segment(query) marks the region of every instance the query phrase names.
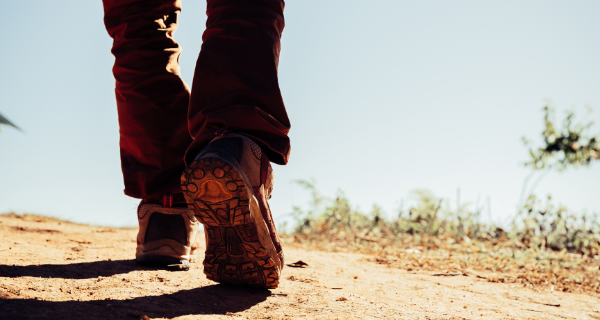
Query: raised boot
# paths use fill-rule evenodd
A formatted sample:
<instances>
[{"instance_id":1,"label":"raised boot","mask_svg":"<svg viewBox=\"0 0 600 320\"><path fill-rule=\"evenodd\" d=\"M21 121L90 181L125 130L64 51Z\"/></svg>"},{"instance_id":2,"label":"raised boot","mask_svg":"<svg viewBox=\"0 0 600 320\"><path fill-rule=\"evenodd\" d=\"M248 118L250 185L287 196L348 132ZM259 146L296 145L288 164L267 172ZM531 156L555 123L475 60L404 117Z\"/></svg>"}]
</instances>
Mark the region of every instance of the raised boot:
<instances>
[{"instance_id":1,"label":"raised boot","mask_svg":"<svg viewBox=\"0 0 600 320\"><path fill-rule=\"evenodd\" d=\"M186 201L204 227L207 246L204 263L204 272L208 278L216 282L257 287L277 288L284 261L281 242L277 234L267 200L270 196L273 186L273 174L269 160L257 144L248 138L240 135L230 133L221 135L214 139L198 154L193 162L187 166L182 176L181 183Z\"/></svg>"}]
</instances>

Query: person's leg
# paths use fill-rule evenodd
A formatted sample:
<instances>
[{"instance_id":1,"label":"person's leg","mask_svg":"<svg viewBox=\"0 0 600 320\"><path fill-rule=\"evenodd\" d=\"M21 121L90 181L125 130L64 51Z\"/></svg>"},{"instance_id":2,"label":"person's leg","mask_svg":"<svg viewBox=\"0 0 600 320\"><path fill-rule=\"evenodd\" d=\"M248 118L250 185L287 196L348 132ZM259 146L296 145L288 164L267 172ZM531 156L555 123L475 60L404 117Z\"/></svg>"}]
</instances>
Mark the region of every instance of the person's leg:
<instances>
[{"instance_id":1,"label":"person's leg","mask_svg":"<svg viewBox=\"0 0 600 320\"><path fill-rule=\"evenodd\" d=\"M204 226L207 243L203 271L209 279L224 283L272 288L277 288L284 262L283 251L267 201L273 188L273 177L270 161L282 164L287 163L290 150L288 134L290 126L279 88L277 74L281 33L284 26L283 12L284 4L283 0L208 0L207 28L204 33L202 49L196 66L189 111L189 129L195 140L186 153L187 166L182 176L182 187L187 203Z\"/></svg>"},{"instance_id":2,"label":"person's leg","mask_svg":"<svg viewBox=\"0 0 600 320\"><path fill-rule=\"evenodd\" d=\"M233 131L248 137L258 144L267 155L270 161L280 164L287 163L290 151L290 144L287 134L290 128L290 124L281 95L277 76L280 48L280 39L284 24L283 10L285 1L279 0L208 0L206 30L203 35L203 41L194 76L189 112L189 129L195 140L188 150L186 157L188 164L203 146L215 137L215 132L225 129Z\"/></svg>"},{"instance_id":3,"label":"person's leg","mask_svg":"<svg viewBox=\"0 0 600 320\"><path fill-rule=\"evenodd\" d=\"M177 21L181 6L181 0L103 0L105 15L104 21L109 34L114 40L112 49L115 59L113 71L116 81L116 94L119 120L121 157L126 194L134 198L149 199L153 202L161 198L164 193L181 193L179 177L184 168L183 158L186 150L192 141L187 126L187 113L189 101L189 89L181 78L178 61L181 50L173 35L177 27Z\"/></svg>"},{"instance_id":4,"label":"person's leg","mask_svg":"<svg viewBox=\"0 0 600 320\"><path fill-rule=\"evenodd\" d=\"M116 81L116 94L119 120L122 169L125 183L125 193L130 196L143 199L138 209L139 232L137 238L136 261L143 264L184 266L194 259L195 240L199 223L187 206L181 194L179 179L184 167L183 157L192 140L187 127L187 112L189 101L189 89L180 77L178 60L181 50L173 38L182 1L174 0L103 0L105 13L105 24L109 34L114 40L112 50L116 60L113 70ZM177 205L177 194L183 203L183 208Z\"/></svg>"}]
</instances>

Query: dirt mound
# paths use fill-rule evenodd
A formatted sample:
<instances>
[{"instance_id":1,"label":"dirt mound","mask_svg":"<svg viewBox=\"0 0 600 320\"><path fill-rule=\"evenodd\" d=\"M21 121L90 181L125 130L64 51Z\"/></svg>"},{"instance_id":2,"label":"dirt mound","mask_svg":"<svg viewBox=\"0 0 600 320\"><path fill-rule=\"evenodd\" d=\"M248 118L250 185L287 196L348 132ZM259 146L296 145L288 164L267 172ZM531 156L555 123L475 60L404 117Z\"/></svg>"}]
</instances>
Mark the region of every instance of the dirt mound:
<instances>
[{"instance_id":1,"label":"dirt mound","mask_svg":"<svg viewBox=\"0 0 600 320\"><path fill-rule=\"evenodd\" d=\"M219 285L204 278L201 262L194 264L189 272L172 272L140 266L133 261L137 228L92 227L39 216L0 215L0 319L144 319L148 318L207 319L298 319L346 319L359 317L367 319L600 319L600 306L595 296L538 289L509 283L492 283L487 280L498 275L488 273L407 271L392 267L376 257L360 254L312 251L287 243L286 256L288 263L303 261L284 269L280 288L273 290L259 290Z\"/></svg>"}]
</instances>

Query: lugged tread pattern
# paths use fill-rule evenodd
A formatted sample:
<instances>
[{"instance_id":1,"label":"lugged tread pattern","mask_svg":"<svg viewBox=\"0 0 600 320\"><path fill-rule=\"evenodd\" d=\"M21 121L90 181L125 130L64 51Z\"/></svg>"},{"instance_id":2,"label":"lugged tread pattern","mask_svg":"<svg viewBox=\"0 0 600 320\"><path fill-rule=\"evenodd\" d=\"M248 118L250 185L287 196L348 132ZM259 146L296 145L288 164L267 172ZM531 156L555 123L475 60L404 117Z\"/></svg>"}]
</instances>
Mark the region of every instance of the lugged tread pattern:
<instances>
[{"instance_id":1,"label":"lugged tread pattern","mask_svg":"<svg viewBox=\"0 0 600 320\"><path fill-rule=\"evenodd\" d=\"M181 185L189 207L194 210L197 217L205 227L206 243L207 247L204 262L204 272L208 279L222 283L237 285L272 288L277 288L279 281L279 276L275 264L259 241L258 232L256 225L251 216L247 190L244 182L237 170L219 158L205 157L195 161L186 168L181 178Z\"/></svg>"}]
</instances>

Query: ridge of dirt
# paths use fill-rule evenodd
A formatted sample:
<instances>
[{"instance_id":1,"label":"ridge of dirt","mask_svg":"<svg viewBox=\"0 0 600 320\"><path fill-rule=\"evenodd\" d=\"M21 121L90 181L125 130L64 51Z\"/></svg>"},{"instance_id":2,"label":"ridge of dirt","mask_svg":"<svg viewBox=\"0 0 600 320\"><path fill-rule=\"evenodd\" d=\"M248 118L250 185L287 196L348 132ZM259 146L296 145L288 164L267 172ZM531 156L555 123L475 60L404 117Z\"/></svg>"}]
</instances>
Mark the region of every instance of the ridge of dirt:
<instances>
[{"instance_id":1,"label":"ridge of dirt","mask_svg":"<svg viewBox=\"0 0 600 320\"><path fill-rule=\"evenodd\" d=\"M287 264L300 261L307 264L284 268L280 286L272 291L226 286L207 280L202 271L201 254L188 272L172 272L137 265L133 260L137 228L112 228L88 226L35 215L0 215L0 319L201 319L347 319L351 318L374 319L600 319L600 305L597 297L567 292L545 292L509 283L491 283L484 278L495 277L493 273L464 273L408 272L380 262L377 257L363 254L319 251L288 244L285 248Z\"/></svg>"}]
</instances>

